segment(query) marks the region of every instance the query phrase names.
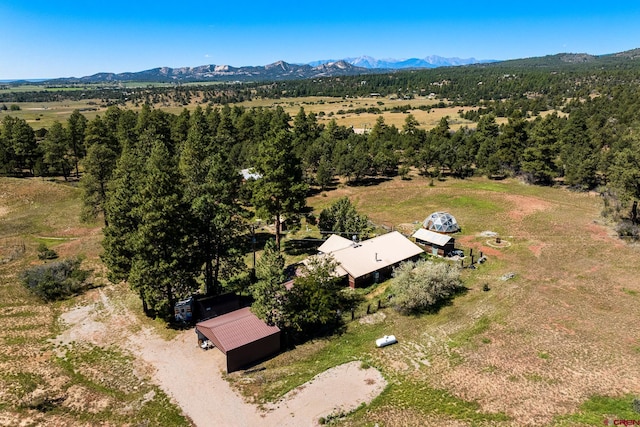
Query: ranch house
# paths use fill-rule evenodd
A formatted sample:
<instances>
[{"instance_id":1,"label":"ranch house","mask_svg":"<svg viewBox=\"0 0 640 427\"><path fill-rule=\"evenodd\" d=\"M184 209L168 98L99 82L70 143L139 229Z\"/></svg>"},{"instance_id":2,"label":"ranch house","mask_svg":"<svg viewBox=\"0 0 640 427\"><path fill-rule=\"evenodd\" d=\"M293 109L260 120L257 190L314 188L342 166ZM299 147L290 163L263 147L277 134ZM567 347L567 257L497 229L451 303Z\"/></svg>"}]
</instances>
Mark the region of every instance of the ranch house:
<instances>
[{"instance_id":1,"label":"ranch house","mask_svg":"<svg viewBox=\"0 0 640 427\"><path fill-rule=\"evenodd\" d=\"M321 254L331 254L339 265L336 272L337 275L344 278L346 284L353 288L366 286L372 283L376 283L391 277L393 268L403 262L417 259L424 250L398 232L394 231L371 239L356 242L337 235L331 235L318 249Z\"/></svg>"}]
</instances>

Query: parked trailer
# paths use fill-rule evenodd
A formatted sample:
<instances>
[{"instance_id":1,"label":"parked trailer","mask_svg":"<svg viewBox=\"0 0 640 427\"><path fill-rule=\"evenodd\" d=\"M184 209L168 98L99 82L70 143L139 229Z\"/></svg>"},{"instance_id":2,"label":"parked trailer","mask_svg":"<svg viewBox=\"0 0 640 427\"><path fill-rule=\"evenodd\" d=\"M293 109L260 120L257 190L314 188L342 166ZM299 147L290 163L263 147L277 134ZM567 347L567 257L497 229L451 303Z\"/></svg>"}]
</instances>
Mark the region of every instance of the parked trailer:
<instances>
[{"instance_id":1,"label":"parked trailer","mask_svg":"<svg viewBox=\"0 0 640 427\"><path fill-rule=\"evenodd\" d=\"M177 302L174 306L174 317L176 322L194 324L200 321L209 319L238 309L246 303L241 297L233 293L214 296L194 295L184 300Z\"/></svg>"}]
</instances>

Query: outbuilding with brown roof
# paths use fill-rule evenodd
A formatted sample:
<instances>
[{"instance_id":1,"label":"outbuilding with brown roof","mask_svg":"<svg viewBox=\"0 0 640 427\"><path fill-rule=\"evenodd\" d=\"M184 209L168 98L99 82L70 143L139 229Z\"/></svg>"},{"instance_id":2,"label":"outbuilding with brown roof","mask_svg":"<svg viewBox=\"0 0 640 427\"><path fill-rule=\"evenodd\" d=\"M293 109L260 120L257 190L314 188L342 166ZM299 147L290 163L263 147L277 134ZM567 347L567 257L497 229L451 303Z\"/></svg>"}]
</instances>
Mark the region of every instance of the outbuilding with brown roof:
<instances>
[{"instance_id":1,"label":"outbuilding with brown roof","mask_svg":"<svg viewBox=\"0 0 640 427\"><path fill-rule=\"evenodd\" d=\"M200 340L209 340L226 355L227 365L227 372L233 372L276 353L280 350L280 329L275 326L270 326L253 314L248 306L240 309L196 324L196 332Z\"/></svg>"}]
</instances>

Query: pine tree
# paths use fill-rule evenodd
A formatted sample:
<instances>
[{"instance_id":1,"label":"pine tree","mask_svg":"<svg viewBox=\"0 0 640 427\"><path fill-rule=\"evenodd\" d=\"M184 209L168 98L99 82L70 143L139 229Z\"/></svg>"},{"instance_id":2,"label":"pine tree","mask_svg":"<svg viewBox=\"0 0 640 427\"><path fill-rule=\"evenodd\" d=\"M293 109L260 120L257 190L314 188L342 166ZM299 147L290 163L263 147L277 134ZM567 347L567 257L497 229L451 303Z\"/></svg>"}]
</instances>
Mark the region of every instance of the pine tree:
<instances>
[{"instance_id":1,"label":"pine tree","mask_svg":"<svg viewBox=\"0 0 640 427\"><path fill-rule=\"evenodd\" d=\"M86 220L95 219L99 214L103 214L104 218L105 226L108 226L108 220L105 214L105 206L107 195L107 186L116 163L116 153L107 146L100 143L98 143L89 147L87 154L83 161L84 170L84 174L80 182L83 192L82 220Z\"/></svg>"},{"instance_id":2,"label":"pine tree","mask_svg":"<svg viewBox=\"0 0 640 427\"><path fill-rule=\"evenodd\" d=\"M348 197L342 197L335 202L328 208L322 210L319 216L319 226L321 231L326 232L331 232L350 235L352 234L359 236L365 234L369 231L368 219L366 215L359 214L354 206L351 202Z\"/></svg>"},{"instance_id":3,"label":"pine tree","mask_svg":"<svg viewBox=\"0 0 640 427\"><path fill-rule=\"evenodd\" d=\"M79 162L84 157L85 153L84 141L87 124L87 119L78 110L74 110L67 121L68 140L70 145L70 149L73 154L73 160L76 172L76 178L79 178Z\"/></svg>"},{"instance_id":4,"label":"pine tree","mask_svg":"<svg viewBox=\"0 0 640 427\"><path fill-rule=\"evenodd\" d=\"M269 240L265 245L263 253L261 257L256 264L256 275L258 282L251 286L251 290L254 300L252 307L252 311L260 318L268 323L282 328L286 325L287 321L286 309L287 291L284 285L284 258L276 246L274 240Z\"/></svg>"},{"instance_id":5,"label":"pine tree","mask_svg":"<svg viewBox=\"0 0 640 427\"><path fill-rule=\"evenodd\" d=\"M220 278L229 278L241 270L242 265L240 245L242 240L240 236L244 230L242 222L244 211L239 202L240 176L229 164L225 151L213 145L206 119L199 107L192 116L187 138L181 150L180 169L184 183L185 201L189 207L197 241L197 258L204 266L205 292L209 295L220 293Z\"/></svg>"},{"instance_id":6,"label":"pine tree","mask_svg":"<svg viewBox=\"0 0 640 427\"><path fill-rule=\"evenodd\" d=\"M253 200L259 215L266 219L275 219L275 227L276 245L279 249L281 245L281 223L283 215L286 214L289 220L294 220L297 214L301 213L306 206L306 197L307 185L303 181L301 162L293 153L292 134L287 130L280 130L275 136L269 137L262 141L256 161L256 169L262 176L255 184Z\"/></svg>"},{"instance_id":7,"label":"pine tree","mask_svg":"<svg viewBox=\"0 0 640 427\"><path fill-rule=\"evenodd\" d=\"M145 158L133 147L127 144L124 147L121 155L116 162L116 166L108 186L107 196L105 202L105 221L106 225L103 230L104 237L102 243L104 250L101 257L108 269L108 279L115 283L128 279L135 251L133 239L141 220L139 216L140 212L138 205L139 201L137 197L139 186L142 181Z\"/></svg>"},{"instance_id":8,"label":"pine tree","mask_svg":"<svg viewBox=\"0 0 640 427\"><path fill-rule=\"evenodd\" d=\"M182 187L176 161L163 141L155 140L150 155L146 162L138 197L137 212L140 222L133 237L133 247L135 251L128 280L133 289L137 289L152 309L169 314L177 297L184 297L194 292L195 288L193 278L195 268L192 264L193 260L193 230L188 229L190 224L188 208L183 200Z\"/></svg>"},{"instance_id":9,"label":"pine tree","mask_svg":"<svg viewBox=\"0 0 640 427\"><path fill-rule=\"evenodd\" d=\"M43 159L49 174L62 174L66 182L70 175L72 165L70 161L68 134L60 122L56 121L49 129L41 145L43 153Z\"/></svg>"}]
</instances>

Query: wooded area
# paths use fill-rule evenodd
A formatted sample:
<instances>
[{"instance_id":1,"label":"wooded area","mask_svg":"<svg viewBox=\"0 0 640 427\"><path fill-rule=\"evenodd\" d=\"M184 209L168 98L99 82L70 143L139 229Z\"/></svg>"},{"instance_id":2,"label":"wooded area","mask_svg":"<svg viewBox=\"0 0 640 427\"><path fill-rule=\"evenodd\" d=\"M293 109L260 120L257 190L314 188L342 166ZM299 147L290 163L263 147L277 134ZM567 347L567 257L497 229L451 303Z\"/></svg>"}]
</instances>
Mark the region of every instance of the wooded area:
<instances>
[{"instance_id":1,"label":"wooded area","mask_svg":"<svg viewBox=\"0 0 640 427\"><path fill-rule=\"evenodd\" d=\"M330 189L339 178L351 185L369 184L398 175L408 179L415 171L433 178L463 179L479 173L496 179L514 175L536 185L562 184L581 191L597 189L605 197L605 213L626 224L625 233L637 237L636 214L630 212L632 201L640 197L640 144L638 116L640 98L637 67L603 69L572 67L559 71L545 64L527 66L494 66L464 67L312 81L294 81L201 88L191 86L131 89L127 96L137 96L142 108L136 111L116 105L118 90L98 91L105 103L113 103L104 114L90 120L76 110L65 123L56 123L48 129L37 129L4 111L0 127L0 173L11 176L62 176L66 180L79 179L84 192L84 218L104 217L104 260L113 281L125 280L140 293L146 311L167 312L176 299L189 295L202 285L208 294L247 288L249 276L243 260L249 231L247 219L254 215L276 223L276 248L280 247L279 229L283 216L294 223L304 214L308 188ZM434 129L424 130L408 110L402 128L387 125L381 115L367 134L332 122L320 124L315 115L302 109L292 118L280 106L251 108L213 103L259 96L272 97L317 94L343 96L367 95L374 91L379 94L412 97L433 93L445 105L474 106L463 115L477 125L453 131L446 116ZM187 102L196 91L205 105L175 115L146 104L163 97L180 97ZM3 92L1 101L16 102L29 98L78 96L77 91ZM262 178L243 182L240 169L252 168ZM504 124L498 124L498 117L508 118Z\"/></svg>"}]
</instances>

